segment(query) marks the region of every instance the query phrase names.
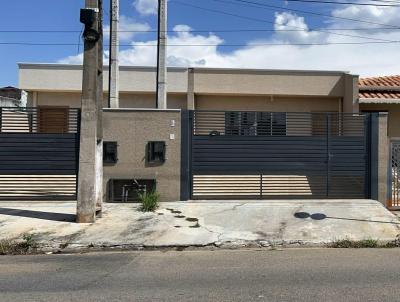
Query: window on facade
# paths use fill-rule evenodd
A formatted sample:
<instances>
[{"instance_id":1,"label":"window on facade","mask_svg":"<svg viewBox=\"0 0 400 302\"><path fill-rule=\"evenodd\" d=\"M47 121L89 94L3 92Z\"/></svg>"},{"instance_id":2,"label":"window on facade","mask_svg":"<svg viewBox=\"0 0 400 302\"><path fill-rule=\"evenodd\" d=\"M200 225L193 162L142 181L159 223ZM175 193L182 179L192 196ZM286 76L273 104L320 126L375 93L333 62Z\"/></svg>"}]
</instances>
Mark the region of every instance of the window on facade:
<instances>
[{"instance_id":1,"label":"window on facade","mask_svg":"<svg viewBox=\"0 0 400 302\"><path fill-rule=\"evenodd\" d=\"M225 135L242 135L246 136L267 135L286 135L286 113L257 112L227 112L225 115Z\"/></svg>"}]
</instances>

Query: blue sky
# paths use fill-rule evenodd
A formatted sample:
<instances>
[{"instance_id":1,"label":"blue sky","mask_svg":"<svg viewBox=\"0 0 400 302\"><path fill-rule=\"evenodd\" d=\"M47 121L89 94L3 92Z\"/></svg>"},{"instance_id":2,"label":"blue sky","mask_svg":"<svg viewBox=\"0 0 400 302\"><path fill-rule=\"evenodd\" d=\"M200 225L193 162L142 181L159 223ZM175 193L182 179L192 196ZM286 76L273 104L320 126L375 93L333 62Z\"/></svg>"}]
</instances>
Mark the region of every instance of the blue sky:
<instances>
[{"instance_id":1,"label":"blue sky","mask_svg":"<svg viewBox=\"0 0 400 302\"><path fill-rule=\"evenodd\" d=\"M309 15L304 13L285 11L285 9L298 9L344 18L350 18L368 20L372 22L399 25L399 8L358 7L351 5L310 4L272 0L248 0L251 1L284 7L284 9L264 9L241 2L229 0L170 0L169 5L169 30L178 32L170 33L169 44L185 44L216 45L204 47L170 47L168 61L170 65L183 66L234 67L299 69L324 69L345 70L368 76L374 75L397 74L397 68L394 63L399 59L398 43L382 44L314 46L270 46L264 44L269 44L366 42L380 39L394 41L400 40L399 30L358 30L336 31L337 28L383 27L377 25ZM84 4L84 0L15 0L2 3L2 17L0 23L0 30L56 30L79 31L83 28L79 22L79 10ZM0 75L0 86L18 85L17 62L45 62L80 63L82 47L72 46L26 46L0 45L1 70ZM156 0L121 0L121 26L130 29L156 29L156 16L153 11ZM0 33L0 42L65 43L79 43L79 32L68 33ZM155 65L155 48L151 46L144 47L132 46L121 48L121 63L128 65ZM154 44L155 32L121 36L123 44ZM282 29L302 28L307 30L299 32L272 31L260 32L218 32L218 30L235 29ZM179 2L202 7L209 10L217 10L242 17L226 15L183 5ZM369 38L344 37L331 32L363 36ZM192 30L206 30L211 32L181 32ZM105 25L108 24L109 13L105 13ZM222 46L237 43L241 46ZM249 20L243 18L252 18L266 21ZM318 27L322 32L309 29ZM109 3L105 0L105 8L108 9Z\"/></svg>"}]
</instances>

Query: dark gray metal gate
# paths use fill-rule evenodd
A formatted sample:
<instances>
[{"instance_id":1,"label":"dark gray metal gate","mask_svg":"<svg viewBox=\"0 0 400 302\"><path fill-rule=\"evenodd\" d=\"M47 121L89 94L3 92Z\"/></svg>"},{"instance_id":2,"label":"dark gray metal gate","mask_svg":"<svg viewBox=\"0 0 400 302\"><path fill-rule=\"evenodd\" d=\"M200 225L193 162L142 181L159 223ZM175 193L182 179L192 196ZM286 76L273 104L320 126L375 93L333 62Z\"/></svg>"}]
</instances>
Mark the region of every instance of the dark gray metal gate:
<instances>
[{"instance_id":1,"label":"dark gray metal gate","mask_svg":"<svg viewBox=\"0 0 400 302\"><path fill-rule=\"evenodd\" d=\"M390 181L389 179L390 188L389 186L390 202L389 207L392 208L396 208L396 209L400 208L400 140L391 140L391 155L390 157L391 161L391 165L389 165L390 170L389 175L390 173Z\"/></svg>"},{"instance_id":2,"label":"dark gray metal gate","mask_svg":"<svg viewBox=\"0 0 400 302\"><path fill-rule=\"evenodd\" d=\"M285 198L364 198L370 196L369 183L369 125L370 119L368 114L304 113L239 112L211 111L190 111L191 138L190 167L191 199L217 199L258 198L262 199Z\"/></svg>"},{"instance_id":3,"label":"dark gray metal gate","mask_svg":"<svg viewBox=\"0 0 400 302\"><path fill-rule=\"evenodd\" d=\"M47 107L43 108L0 108L1 121L0 126L0 200L71 199L76 199L77 174L79 151L79 132L80 110L76 109Z\"/></svg>"}]
</instances>

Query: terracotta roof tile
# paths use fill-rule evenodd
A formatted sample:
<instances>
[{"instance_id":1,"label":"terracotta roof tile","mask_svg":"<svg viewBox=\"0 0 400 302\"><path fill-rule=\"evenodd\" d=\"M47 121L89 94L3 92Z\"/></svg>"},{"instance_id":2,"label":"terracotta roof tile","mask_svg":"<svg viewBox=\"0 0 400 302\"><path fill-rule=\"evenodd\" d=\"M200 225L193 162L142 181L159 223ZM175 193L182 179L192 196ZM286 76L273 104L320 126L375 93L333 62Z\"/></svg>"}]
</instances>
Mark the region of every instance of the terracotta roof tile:
<instances>
[{"instance_id":1,"label":"terracotta roof tile","mask_svg":"<svg viewBox=\"0 0 400 302\"><path fill-rule=\"evenodd\" d=\"M392 99L400 99L400 92L382 93L377 93L366 91L360 91L359 93L359 97L362 98L378 98L383 99L387 98Z\"/></svg>"},{"instance_id":2,"label":"terracotta roof tile","mask_svg":"<svg viewBox=\"0 0 400 302\"><path fill-rule=\"evenodd\" d=\"M370 86L375 87L400 87L400 75L396 75L392 76L375 77L367 78L360 78L359 81L359 86L362 87L366 87Z\"/></svg>"},{"instance_id":3,"label":"terracotta roof tile","mask_svg":"<svg viewBox=\"0 0 400 302\"><path fill-rule=\"evenodd\" d=\"M392 76L375 77L367 78L359 78L359 88L360 89L359 96L361 98L388 99L400 99L400 75L396 75Z\"/></svg>"}]
</instances>

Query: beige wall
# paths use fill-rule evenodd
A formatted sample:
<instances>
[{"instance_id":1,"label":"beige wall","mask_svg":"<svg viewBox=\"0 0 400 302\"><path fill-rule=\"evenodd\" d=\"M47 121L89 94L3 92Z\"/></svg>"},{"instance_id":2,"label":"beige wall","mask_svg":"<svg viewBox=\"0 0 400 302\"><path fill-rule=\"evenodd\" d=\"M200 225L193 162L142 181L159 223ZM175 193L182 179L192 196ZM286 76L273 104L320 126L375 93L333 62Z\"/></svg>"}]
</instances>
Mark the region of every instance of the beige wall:
<instances>
[{"instance_id":1,"label":"beige wall","mask_svg":"<svg viewBox=\"0 0 400 302\"><path fill-rule=\"evenodd\" d=\"M50 106L67 106L73 108L80 108L81 104L81 94L77 92L37 92L36 104L33 103L33 93L30 93L29 97L28 106ZM155 108L155 94L144 94L122 93L120 95L120 108ZM170 94L168 97L168 105L169 109L186 109L186 95L182 94ZM107 108L107 96L105 93L104 98L103 106Z\"/></svg>"},{"instance_id":2,"label":"beige wall","mask_svg":"<svg viewBox=\"0 0 400 302\"><path fill-rule=\"evenodd\" d=\"M282 112L339 112L341 99L336 97L287 97L265 96L253 96L255 95L244 96L196 95L195 100L195 108L201 110L252 110ZM37 92L36 105L66 106L79 108L81 103L81 97L80 93L68 92ZM151 94L120 93L120 108L155 108L155 96ZM185 94L168 94L168 105L169 109L187 109L187 99ZM29 99L29 105L33 105L33 98L31 93ZM104 98L104 107L107 107L107 96L105 93Z\"/></svg>"},{"instance_id":3,"label":"beige wall","mask_svg":"<svg viewBox=\"0 0 400 302\"><path fill-rule=\"evenodd\" d=\"M208 108L199 102L199 107L193 108L196 99L202 99L206 96L219 97L232 95L239 96L248 96L242 104L230 105L237 110L249 110L248 105L255 108L259 107L257 100L252 98L252 104L247 104L248 98L260 96L266 98L272 96L285 102L284 97L300 98L301 97L325 100L329 98L342 100L342 107L345 112L357 112L357 105L358 91L357 84L358 76L338 71L265 70L243 69L181 68L168 68L168 74L169 108L208 109L213 109L214 103ZM82 73L82 66L48 64L19 64L20 87L30 92L37 92L41 94L39 98L43 103L50 102L56 103L57 99L50 100L48 92L56 91L63 95L60 102L67 102L66 97L81 91ZM121 66L120 74L121 107L153 108L156 73L153 67L131 67ZM295 103L283 104L277 111L306 111L302 108L291 108ZM317 101L311 104L316 107L309 110L316 111L325 110L326 104L319 106ZM105 70L104 79L104 88L108 88L108 76ZM79 101L77 96L70 101L76 105ZM212 99L209 103L215 102Z\"/></svg>"},{"instance_id":4,"label":"beige wall","mask_svg":"<svg viewBox=\"0 0 400 302\"><path fill-rule=\"evenodd\" d=\"M181 115L180 111L162 111L130 110L105 110L103 117L104 133L104 141L118 141L118 157L119 161L116 165L104 166L104 188L106 193L106 185L109 179L115 178L120 179L144 178L157 180L157 191L160 193L162 201L178 201L180 198L180 184L181 138ZM165 141L167 145L167 159L165 163L159 166L149 166L145 161L147 141ZM170 134L175 134L175 139L170 139ZM173 120L175 125L171 126Z\"/></svg>"},{"instance_id":5,"label":"beige wall","mask_svg":"<svg viewBox=\"0 0 400 302\"><path fill-rule=\"evenodd\" d=\"M194 69L194 92L198 94L244 94L261 95L265 94L270 95L286 95L339 96L344 96L345 83L344 78L344 73L337 72L328 73L330 72L284 71L267 71L243 70L245 71L225 69L220 70Z\"/></svg>"},{"instance_id":6,"label":"beige wall","mask_svg":"<svg viewBox=\"0 0 400 302\"><path fill-rule=\"evenodd\" d=\"M327 98L321 97L317 98L313 97L286 97L254 96L226 96L204 95L197 95L195 101L196 109L223 110L245 110L283 112L323 112L327 111L332 112L338 112L340 107L341 98L325 97Z\"/></svg>"},{"instance_id":7,"label":"beige wall","mask_svg":"<svg viewBox=\"0 0 400 302\"><path fill-rule=\"evenodd\" d=\"M395 137L399 138L400 136L400 105L398 104L360 104L360 111L387 111L388 113L388 133L389 137Z\"/></svg>"},{"instance_id":8,"label":"beige wall","mask_svg":"<svg viewBox=\"0 0 400 302\"><path fill-rule=\"evenodd\" d=\"M19 64L19 86L23 89L29 91L80 91L82 88L82 66L74 65L50 64ZM138 67L120 66L120 92L130 92L135 91L140 93L153 91L156 84L156 72L155 68L149 67ZM170 68L169 73L168 86L170 91L176 93L183 93L187 92L187 69L183 68ZM108 89L108 71L105 67L103 81L103 88Z\"/></svg>"}]
</instances>

